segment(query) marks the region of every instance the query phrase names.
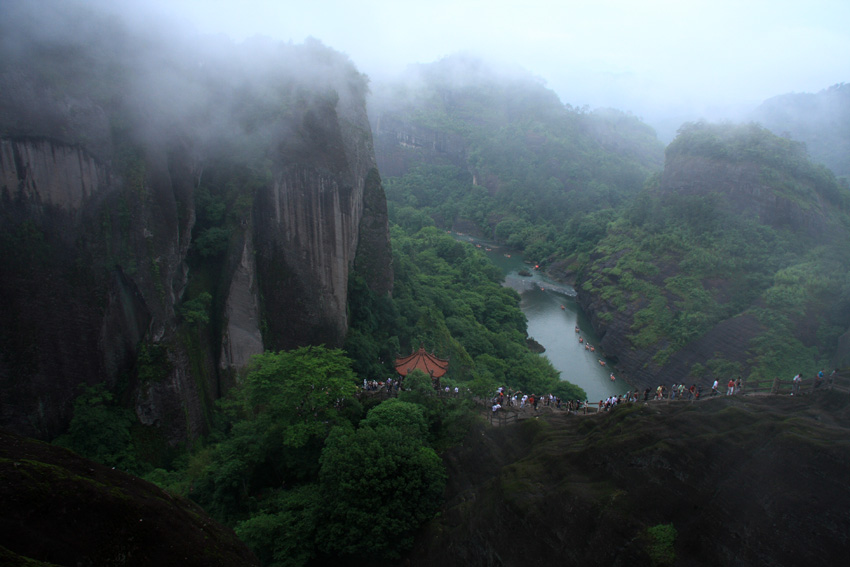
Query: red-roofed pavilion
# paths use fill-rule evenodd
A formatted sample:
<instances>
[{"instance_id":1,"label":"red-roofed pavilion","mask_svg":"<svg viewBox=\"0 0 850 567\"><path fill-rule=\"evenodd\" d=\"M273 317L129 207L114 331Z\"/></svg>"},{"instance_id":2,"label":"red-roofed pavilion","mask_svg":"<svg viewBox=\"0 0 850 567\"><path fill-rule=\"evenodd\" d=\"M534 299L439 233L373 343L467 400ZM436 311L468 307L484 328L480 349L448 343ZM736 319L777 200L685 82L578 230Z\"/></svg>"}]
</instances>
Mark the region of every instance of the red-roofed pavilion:
<instances>
[{"instance_id":1,"label":"red-roofed pavilion","mask_svg":"<svg viewBox=\"0 0 850 567\"><path fill-rule=\"evenodd\" d=\"M436 357L433 353L428 354L423 345L420 348L407 357L397 358L395 361L395 370L403 377L407 375L414 370L419 370L431 376L432 380L437 379L445 375L448 369L449 360Z\"/></svg>"}]
</instances>

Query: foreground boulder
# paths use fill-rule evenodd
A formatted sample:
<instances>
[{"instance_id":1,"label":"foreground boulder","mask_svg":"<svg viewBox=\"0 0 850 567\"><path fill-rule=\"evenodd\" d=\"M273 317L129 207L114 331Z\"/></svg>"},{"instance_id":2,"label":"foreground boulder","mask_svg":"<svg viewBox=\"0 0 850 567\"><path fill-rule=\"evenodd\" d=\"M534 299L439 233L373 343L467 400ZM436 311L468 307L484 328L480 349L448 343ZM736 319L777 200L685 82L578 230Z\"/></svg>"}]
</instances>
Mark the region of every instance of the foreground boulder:
<instances>
[{"instance_id":1,"label":"foreground boulder","mask_svg":"<svg viewBox=\"0 0 850 567\"><path fill-rule=\"evenodd\" d=\"M0 520L0 562L4 565L111 565L134 566L166 565L201 566L241 566L258 565L256 558L231 530L215 522L200 508L187 500L170 495L154 485L128 474L94 463L66 450L0 430L0 500L3 510Z\"/></svg>"}]
</instances>

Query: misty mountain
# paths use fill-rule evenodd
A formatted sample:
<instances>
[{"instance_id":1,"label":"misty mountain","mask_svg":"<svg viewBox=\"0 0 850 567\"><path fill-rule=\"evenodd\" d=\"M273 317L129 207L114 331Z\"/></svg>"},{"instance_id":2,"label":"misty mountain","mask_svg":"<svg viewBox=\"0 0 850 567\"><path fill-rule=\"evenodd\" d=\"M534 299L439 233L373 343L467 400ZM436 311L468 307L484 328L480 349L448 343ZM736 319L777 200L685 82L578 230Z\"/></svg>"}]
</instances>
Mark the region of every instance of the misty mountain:
<instances>
[{"instance_id":1,"label":"misty mountain","mask_svg":"<svg viewBox=\"0 0 850 567\"><path fill-rule=\"evenodd\" d=\"M529 225L552 225L553 234L562 230L564 224L577 216L615 206L639 191L648 175L661 168L663 147L652 129L632 116L615 110L588 111L563 104L540 80L518 70L497 68L467 55L455 55L432 64L412 66L396 83L375 85L369 104L378 164L388 182L389 201L417 208L432 216L441 227L465 222L475 224L475 230L491 235L500 222L514 223L513 228L504 225L500 238L518 235ZM429 178L424 188L421 178Z\"/></svg>"},{"instance_id":2,"label":"misty mountain","mask_svg":"<svg viewBox=\"0 0 850 567\"><path fill-rule=\"evenodd\" d=\"M805 143L811 158L827 166L838 176L850 176L850 85L840 83L816 93L795 93L776 96L765 101L753 111L752 118L779 135L785 136Z\"/></svg>"},{"instance_id":3,"label":"misty mountain","mask_svg":"<svg viewBox=\"0 0 850 567\"><path fill-rule=\"evenodd\" d=\"M166 22L120 17L89 2L4 2L0 19L0 245L0 388L3 400L0 424L30 435L51 438L65 429L78 385L105 383L159 441L173 443L197 436L209 426L208 410L254 353L309 344L341 345L347 329L347 284L355 263L372 290L385 294L393 287L384 196L374 159L365 105L367 82L346 57L314 40L298 46L259 38L236 44L226 38L190 35Z\"/></svg>"}]
</instances>

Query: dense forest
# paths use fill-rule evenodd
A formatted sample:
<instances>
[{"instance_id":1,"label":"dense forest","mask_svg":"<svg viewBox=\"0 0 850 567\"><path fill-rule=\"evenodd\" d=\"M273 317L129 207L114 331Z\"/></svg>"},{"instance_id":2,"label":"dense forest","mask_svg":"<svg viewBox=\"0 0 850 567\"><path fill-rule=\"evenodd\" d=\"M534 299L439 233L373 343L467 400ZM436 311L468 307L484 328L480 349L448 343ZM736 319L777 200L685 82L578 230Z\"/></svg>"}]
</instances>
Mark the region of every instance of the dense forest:
<instances>
[{"instance_id":1,"label":"dense forest","mask_svg":"<svg viewBox=\"0 0 850 567\"><path fill-rule=\"evenodd\" d=\"M802 144L781 138L756 125L713 125L700 123L683 125L677 138L668 147L664 174L649 181L645 190L611 222L580 277L580 285L589 303L595 303L598 327L621 326L632 351L641 351L640 367L633 363L630 370L654 377L663 375L662 368L672 361L674 370L703 380L743 374L753 383L800 372L810 376L834 362L839 338L850 325L850 252L846 245L850 223L850 190L825 167L811 163ZM706 353L706 349L718 334L734 335L737 342Z\"/></svg>"}]
</instances>

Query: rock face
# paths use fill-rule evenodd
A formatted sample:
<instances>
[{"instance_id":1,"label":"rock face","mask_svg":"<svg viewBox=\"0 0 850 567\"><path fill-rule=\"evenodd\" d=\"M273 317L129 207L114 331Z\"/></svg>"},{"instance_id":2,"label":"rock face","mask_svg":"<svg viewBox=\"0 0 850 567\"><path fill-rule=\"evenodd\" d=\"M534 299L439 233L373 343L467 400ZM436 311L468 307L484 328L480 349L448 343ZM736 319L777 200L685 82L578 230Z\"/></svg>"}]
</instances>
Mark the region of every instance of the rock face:
<instances>
[{"instance_id":1,"label":"rock face","mask_svg":"<svg viewBox=\"0 0 850 567\"><path fill-rule=\"evenodd\" d=\"M32 435L50 437L62 431L78 384L105 382L114 387L133 369L138 346L143 337L156 343L174 335L175 309L186 280L185 258L190 244L191 213L178 219L177 201L191 202L190 165L175 152L171 165L152 157L146 184L140 189L127 187L128 181L115 174L112 167L93 158L85 149L49 140L5 138L2 143L2 208L0 226L3 236L2 257L5 268L0 279L3 356L0 360L0 384L4 393L1 424ZM169 388L186 393L184 399L175 399L172 411L198 410L204 402L186 376L174 375Z\"/></svg>"},{"instance_id":2,"label":"rock face","mask_svg":"<svg viewBox=\"0 0 850 567\"><path fill-rule=\"evenodd\" d=\"M221 369L241 369L250 361L250 357L263 351L262 335L259 328L261 315L258 296L257 272L251 233L246 231L242 244L242 249L238 259L238 264L234 272L224 310L226 324L222 339L222 349L220 363Z\"/></svg>"},{"instance_id":3,"label":"rock face","mask_svg":"<svg viewBox=\"0 0 850 567\"><path fill-rule=\"evenodd\" d=\"M444 509L419 538L408 560L415 567L453 564L518 566L550 563L553 557L568 558L568 565L749 565L836 564L842 562L850 492L843 480L850 471L850 453L847 446L848 408L845 395L823 392L811 399L721 397L696 404L625 404L602 416L533 418L512 426L477 430L443 456L449 478ZM649 530L667 525L673 528L666 562Z\"/></svg>"},{"instance_id":4,"label":"rock face","mask_svg":"<svg viewBox=\"0 0 850 567\"><path fill-rule=\"evenodd\" d=\"M11 85L0 92L0 287L0 425L31 436L50 439L65 430L78 384L105 383L169 444L203 433L210 404L223 394L254 353L309 344L341 345L347 330L347 277L360 256L374 265L369 285L384 294L392 290L392 272L385 202L375 162L365 104L366 83L348 59L314 41L302 47L259 41L242 45L208 45L205 39L150 38L147 31L124 26L79 6L53 5L38 17L91 21L70 36L51 37L27 27L26 4L13 9L0 27L5 52L0 52L0 82ZM138 358L143 348L166 356Z\"/></svg>"},{"instance_id":5,"label":"rock face","mask_svg":"<svg viewBox=\"0 0 850 567\"><path fill-rule=\"evenodd\" d=\"M468 142L458 135L410 122L391 112L376 114L373 120L373 129L376 140L376 151L380 170L386 177L402 177L419 163L450 164L464 169L468 168L467 159Z\"/></svg>"},{"instance_id":6,"label":"rock face","mask_svg":"<svg viewBox=\"0 0 850 567\"><path fill-rule=\"evenodd\" d=\"M30 565L37 561L52 565L106 565L145 566L149 565L252 566L260 563L231 530L219 524L192 502L165 492L154 485L120 471L89 461L63 449L0 430L0 472L3 478L0 491L4 509L0 524L0 561L5 565Z\"/></svg>"},{"instance_id":7,"label":"rock face","mask_svg":"<svg viewBox=\"0 0 850 567\"><path fill-rule=\"evenodd\" d=\"M97 194L107 189L111 181L106 168L85 152L75 148L53 143L47 140L30 140L24 142L3 139L0 143L0 183L5 187L17 187L21 196L47 206L54 206L75 212L79 211L85 203Z\"/></svg>"}]
</instances>

